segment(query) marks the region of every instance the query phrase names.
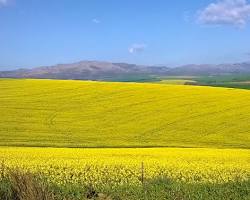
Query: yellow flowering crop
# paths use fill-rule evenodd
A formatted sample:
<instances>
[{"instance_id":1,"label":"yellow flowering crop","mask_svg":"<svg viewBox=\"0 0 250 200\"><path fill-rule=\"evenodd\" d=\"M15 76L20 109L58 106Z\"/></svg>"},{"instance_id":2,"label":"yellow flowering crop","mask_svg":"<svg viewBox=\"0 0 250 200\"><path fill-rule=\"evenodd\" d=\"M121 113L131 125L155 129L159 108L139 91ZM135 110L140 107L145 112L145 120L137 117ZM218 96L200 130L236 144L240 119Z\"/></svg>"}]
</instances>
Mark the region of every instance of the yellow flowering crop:
<instances>
[{"instance_id":1,"label":"yellow flowering crop","mask_svg":"<svg viewBox=\"0 0 250 200\"><path fill-rule=\"evenodd\" d=\"M21 80L1 79L0 84L0 146L38 146L61 147L192 147L235 148L250 148L250 91L246 90L235 89L177 85L153 84L93 82L89 81L35 80Z\"/></svg>"},{"instance_id":2,"label":"yellow flowering crop","mask_svg":"<svg viewBox=\"0 0 250 200\"><path fill-rule=\"evenodd\" d=\"M250 150L224 149L192 149L170 148L126 149L78 149L56 148L20 148L8 147L0 149L0 159L7 166L11 168L16 168L33 172L38 172L44 174L52 182L60 184L74 183L109 184L140 184L142 169L141 165L144 164L144 174L146 179L162 176L178 181L190 182L193 183L200 182L223 183L231 181L239 181L248 180L250 176Z\"/></svg>"}]
</instances>

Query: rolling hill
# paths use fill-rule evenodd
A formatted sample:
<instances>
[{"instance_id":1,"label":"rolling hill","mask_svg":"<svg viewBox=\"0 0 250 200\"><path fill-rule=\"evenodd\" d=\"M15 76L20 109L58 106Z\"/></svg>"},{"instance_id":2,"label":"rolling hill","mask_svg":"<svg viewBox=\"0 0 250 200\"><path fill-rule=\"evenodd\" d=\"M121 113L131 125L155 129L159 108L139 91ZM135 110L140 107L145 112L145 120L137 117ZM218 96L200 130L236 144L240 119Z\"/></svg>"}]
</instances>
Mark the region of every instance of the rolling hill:
<instances>
[{"instance_id":1,"label":"rolling hill","mask_svg":"<svg viewBox=\"0 0 250 200\"><path fill-rule=\"evenodd\" d=\"M0 78L31 78L54 79L88 80L125 81L131 81L142 82L151 81L160 76L204 76L225 75L229 75L250 74L250 62L246 62L229 64L218 64L220 65L203 64L199 65L193 64L175 67L157 66L146 66L133 64L123 63L117 63L97 61L83 61L69 64L60 64L52 66L48 66L40 67L29 69L21 69L9 71L0 71Z\"/></svg>"},{"instance_id":2,"label":"rolling hill","mask_svg":"<svg viewBox=\"0 0 250 200\"><path fill-rule=\"evenodd\" d=\"M40 67L31 69L21 69L10 71L4 71L0 72L0 77L23 78L31 78L64 79L87 80L104 80L115 79L133 76L143 76L147 78L151 75L165 74L169 69L166 67L158 67L144 66L132 64L122 63L116 63L96 61L83 61L69 64L60 64L53 66Z\"/></svg>"},{"instance_id":3,"label":"rolling hill","mask_svg":"<svg viewBox=\"0 0 250 200\"><path fill-rule=\"evenodd\" d=\"M168 74L171 75L176 75L195 76L205 76L224 75L231 75L246 74L250 74L250 62L243 62L241 63L237 63L217 64L203 64L197 65L199 64L193 64L181 66L169 70Z\"/></svg>"},{"instance_id":4,"label":"rolling hill","mask_svg":"<svg viewBox=\"0 0 250 200\"><path fill-rule=\"evenodd\" d=\"M62 147L180 147L249 148L250 148L250 91L246 90L196 86L174 85L130 83L113 83L86 81L56 80L40 80L24 79L20 80L6 79L0 79L0 146L39 146Z\"/></svg>"}]
</instances>

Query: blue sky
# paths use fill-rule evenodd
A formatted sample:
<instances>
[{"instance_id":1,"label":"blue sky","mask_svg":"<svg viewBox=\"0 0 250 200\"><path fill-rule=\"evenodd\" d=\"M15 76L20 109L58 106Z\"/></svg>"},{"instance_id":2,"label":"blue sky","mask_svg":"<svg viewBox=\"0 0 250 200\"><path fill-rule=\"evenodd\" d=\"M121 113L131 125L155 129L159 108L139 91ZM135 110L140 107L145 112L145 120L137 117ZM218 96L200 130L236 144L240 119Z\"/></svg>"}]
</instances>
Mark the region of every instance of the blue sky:
<instances>
[{"instance_id":1,"label":"blue sky","mask_svg":"<svg viewBox=\"0 0 250 200\"><path fill-rule=\"evenodd\" d=\"M12 69L22 67L31 67L74 62L82 60L101 60L117 62L125 62L143 64L163 64L172 66L193 63L215 63L238 62L250 60L250 2L246 0L191 0L187 1L179 0L171 1L161 0L56 0L0 0L0 70Z\"/></svg>"}]
</instances>

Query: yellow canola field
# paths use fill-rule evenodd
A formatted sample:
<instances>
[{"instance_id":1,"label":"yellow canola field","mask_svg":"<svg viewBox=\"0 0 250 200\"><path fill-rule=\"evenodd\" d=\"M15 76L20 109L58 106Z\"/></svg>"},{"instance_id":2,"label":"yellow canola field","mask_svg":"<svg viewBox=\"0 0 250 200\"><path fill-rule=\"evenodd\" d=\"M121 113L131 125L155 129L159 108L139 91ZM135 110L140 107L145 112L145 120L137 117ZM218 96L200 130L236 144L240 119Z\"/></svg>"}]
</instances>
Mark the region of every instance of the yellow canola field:
<instances>
[{"instance_id":1,"label":"yellow canola field","mask_svg":"<svg viewBox=\"0 0 250 200\"><path fill-rule=\"evenodd\" d=\"M230 148L250 148L250 91L237 89L204 87L196 86L153 84L123 83L112 83L85 81L55 80L24 80L0 79L0 146L36 146L59 147L197 147Z\"/></svg>"},{"instance_id":2,"label":"yellow canola field","mask_svg":"<svg viewBox=\"0 0 250 200\"><path fill-rule=\"evenodd\" d=\"M140 184L142 171L142 161L144 165L144 173L145 179L160 177L166 177L177 181L181 181L191 183L223 183L231 181L240 181L249 180L250 176L250 150L224 149L192 149L170 148L146 148L138 149L134 148L128 149L78 149L56 148L21 148L8 147L4 148L0 148L0 161L10 168L16 168L41 173L47 177L51 182L59 184L78 183L97 185L114 184L114 185L127 183L135 185Z\"/></svg>"}]
</instances>

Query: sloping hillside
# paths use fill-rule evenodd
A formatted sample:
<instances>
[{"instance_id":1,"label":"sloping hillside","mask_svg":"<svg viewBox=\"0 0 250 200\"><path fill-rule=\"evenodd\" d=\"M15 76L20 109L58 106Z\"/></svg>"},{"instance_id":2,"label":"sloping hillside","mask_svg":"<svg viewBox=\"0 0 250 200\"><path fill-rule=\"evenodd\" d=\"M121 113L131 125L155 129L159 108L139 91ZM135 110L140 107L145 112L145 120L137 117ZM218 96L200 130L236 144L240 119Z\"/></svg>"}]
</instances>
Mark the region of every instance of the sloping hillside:
<instances>
[{"instance_id":1,"label":"sloping hillside","mask_svg":"<svg viewBox=\"0 0 250 200\"><path fill-rule=\"evenodd\" d=\"M145 78L150 78L151 75L165 74L170 69L166 67L157 67L143 66L134 64L120 63L103 62L97 61L82 61L78 62L69 64L60 64L53 66L41 67L30 69L21 69L10 71L6 71L0 72L0 77L5 78L11 77L12 78L27 78L62 79L87 80L111 80L115 79L124 78L129 79L130 76L145 76Z\"/></svg>"},{"instance_id":2,"label":"sloping hillside","mask_svg":"<svg viewBox=\"0 0 250 200\"><path fill-rule=\"evenodd\" d=\"M1 79L0 84L0 145L19 146L46 146L69 147L145 147L156 146L203 147L233 147L250 148L250 91L244 90L195 86L127 83L116 83L73 81L41 80L21 80Z\"/></svg>"},{"instance_id":3,"label":"sloping hillside","mask_svg":"<svg viewBox=\"0 0 250 200\"><path fill-rule=\"evenodd\" d=\"M135 81L138 82L145 82L159 80L159 76L199 76L232 75L243 75L250 74L250 63L246 62L229 64L200 64L202 65L193 64L175 67L157 66L145 65L141 65L125 63L117 63L98 61L81 61L76 63L64 64L60 64L52 66L48 66L40 67L29 69L20 69L9 71L0 71L0 78L31 78L54 79L61 79L84 80L115 81L119 80L131 82Z\"/></svg>"}]
</instances>

